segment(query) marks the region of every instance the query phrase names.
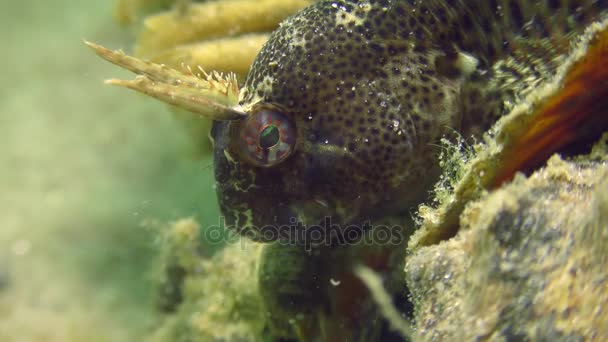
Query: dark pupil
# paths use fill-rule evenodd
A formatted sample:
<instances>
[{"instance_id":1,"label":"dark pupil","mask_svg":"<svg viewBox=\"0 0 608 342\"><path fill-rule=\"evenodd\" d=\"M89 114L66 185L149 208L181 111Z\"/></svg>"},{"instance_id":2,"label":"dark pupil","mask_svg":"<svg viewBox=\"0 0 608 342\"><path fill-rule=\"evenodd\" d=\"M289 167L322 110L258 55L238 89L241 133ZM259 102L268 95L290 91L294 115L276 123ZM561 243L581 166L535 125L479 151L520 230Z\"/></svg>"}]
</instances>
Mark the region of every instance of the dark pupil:
<instances>
[{"instance_id":1,"label":"dark pupil","mask_svg":"<svg viewBox=\"0 0 608 342\"><path fill-rule=\"evenodd\" d=\"M277 127L273 125L270 125L261 131L259 144L261 148L267 149L276 145L279 141L280 136L279 131Z\"/></svg>"}]
</instances>

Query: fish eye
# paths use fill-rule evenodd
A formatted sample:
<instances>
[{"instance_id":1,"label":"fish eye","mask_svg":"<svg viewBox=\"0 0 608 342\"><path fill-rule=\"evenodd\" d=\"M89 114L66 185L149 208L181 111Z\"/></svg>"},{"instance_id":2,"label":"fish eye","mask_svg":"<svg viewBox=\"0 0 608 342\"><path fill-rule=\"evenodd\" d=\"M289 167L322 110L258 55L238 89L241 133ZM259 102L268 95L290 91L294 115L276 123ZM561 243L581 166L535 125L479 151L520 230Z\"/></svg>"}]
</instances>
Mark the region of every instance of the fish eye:
<instances>
[{"instance_id":1,"label":"fish eye","mask_svg":"<svg viewBox=\"0 0 608 342\"><path fill-rule=\"evenodd\" d=\"M279 143L280 139L280 133L275 125L271 125L266 126L261 132L260 135L259 144L263 149L267 149L271 148Z\"/></svg>"},{"instance_id":2,"label":"fish eye","mask_svg":"<svg viewBox=\"0 0 608 342\"><path fill-rule=\"evenodd\" d=\"M241 127L239 143L241 149L247 160L257 166L266 167L270 167L278 164L286 159L291 153L295 145L295 130L293 125L287 117L278 112L264 109L250 115Z\"/></svg>"}]
</instances>

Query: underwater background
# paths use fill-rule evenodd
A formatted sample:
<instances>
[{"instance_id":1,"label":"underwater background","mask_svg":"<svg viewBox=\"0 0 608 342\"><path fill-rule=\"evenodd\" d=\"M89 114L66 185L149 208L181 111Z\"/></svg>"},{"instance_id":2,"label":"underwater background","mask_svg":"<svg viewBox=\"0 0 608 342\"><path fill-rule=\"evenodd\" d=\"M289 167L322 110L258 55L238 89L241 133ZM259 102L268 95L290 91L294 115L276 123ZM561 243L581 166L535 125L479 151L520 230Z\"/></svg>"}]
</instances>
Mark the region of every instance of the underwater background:
<instances>
[{"instance_id":1,"label":"underwater background","mask_svg":"<svg viewBox=\"0 0 608 342\"><path fill-rule=\"evenodd\" d=\"M113 16L115 1L0 1L2 54L0 87L0 341L139 341L154 323L154 295L157 276L158 232L167 222L192 215L201 223L216 221L218 217L210 159L199 154L192 140L165 107L147 98L104 85L102 81L109 75L124 77L115 67L101 62L83 44L83 39L99 41L116 48L131 46L134 34L116 24ZM210 246L201 252L212 254L218 246Z\"/></svg>"},{"instance_id":2,"label":"underwater background","mask_svg":"<svg viewBox=\"0 0 608 342\"><path fill-rule=\"evenodd\" d=\"M208 141L193 121L176 120L170 108L151 99L102 83L108 77L131 78L130 74L102 61L82 43L86 40L132 52L141 18L173 3L178 13L187 0L115 0L74 2L25 0L0 2L3 52L0 72L0 341L137 341L141 340L268 341L268 325L258 285L257 265L262 251L261 244L242 242L219 251L223 244L206 241L203 234L220 225ZM442 159L445 180L435 190L435 202L419 207L420 226L411 242L404 274L415 310L416 322L398 321L405 328L415 324L414 340L526 339L546 336L550 339L577 340L608 337L608 277L605 272L608 261L608 195L608 140L604 106L597 106L598 132L605 136L580 157L552 157L538 172L517 175L509 184L492 189L492 177L500 174L500 158L509 161L509 149L543 111L539 110L553 91L557 94L570 70L565 68L547 92L541 86L528 103L534 110L514 110L470 156L458 146L446 147L447 159ZM602 19L599 54L588 64L607 75L599 61L607 52L608 20ZM249 0L254 4L304 6L309 0ZM167 48L152 34L151 50ZM262 13L267 22L278 22L274 6L272 15ZM260 44L267 28L251 42ZM279 272L292 266L282 262ZM587 50L582 43L576 50Z\"/></svg>"}]
</instances>

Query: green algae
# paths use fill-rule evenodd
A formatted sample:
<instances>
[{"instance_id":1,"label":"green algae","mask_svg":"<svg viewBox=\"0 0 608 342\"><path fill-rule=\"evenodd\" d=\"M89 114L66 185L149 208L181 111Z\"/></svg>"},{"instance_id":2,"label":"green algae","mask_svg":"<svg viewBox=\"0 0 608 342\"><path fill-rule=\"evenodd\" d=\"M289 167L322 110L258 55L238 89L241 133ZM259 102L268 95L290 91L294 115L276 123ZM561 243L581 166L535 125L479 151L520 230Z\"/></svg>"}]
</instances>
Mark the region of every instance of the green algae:
<instances>
[{"instance_id":1,"label":"green algae","mask_svg":"<svg viewBox=\"0 0 608 342\"><path fill-rule=\"evenodd\" d=\"M182 270L179 279L168 277L166 272L162 277L165 289L170 288L172 290L159 293L175 300L175 290L180 291L180 301L173 304L173 313L164 315L161 325L153 332L151 340L156 341L264 341L265 322L260 293L257 284L257 265L263 245L244 241L227 245L221 252L211 257L202 257L200 253L199 225L192 219L177 221L163 233L164 250L161 262L164 270L177 268Z\"/></svg>"}]
</instances>

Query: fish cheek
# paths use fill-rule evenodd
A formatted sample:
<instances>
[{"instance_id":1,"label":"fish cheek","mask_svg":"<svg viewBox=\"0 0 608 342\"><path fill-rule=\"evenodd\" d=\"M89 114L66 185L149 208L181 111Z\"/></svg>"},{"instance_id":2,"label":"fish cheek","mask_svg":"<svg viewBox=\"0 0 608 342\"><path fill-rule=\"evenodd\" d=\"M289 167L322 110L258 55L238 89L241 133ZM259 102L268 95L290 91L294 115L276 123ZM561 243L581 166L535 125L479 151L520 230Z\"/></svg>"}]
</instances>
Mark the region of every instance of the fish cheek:
<instances>
[{"instance_id":1,"label":"fish cheek","mask_svg":"<svg viewBox=\"0 0 608 342\"><path fill-rule=\"evenodd\" d=\"M257 235L253 228L254 222L254 215L248 204L251 200L255 179L254 175L238 160L238 156L232 151L231 146L232 137L231 133L234 129L234 123L225 121L217 121L212 124L211 137L214 142L214 167L215 185L218 202L224 223L228 228L240 234L249 235ZM252 236L253 240L257 240L256 236Z\"/></svg>"},{"instance_id":2,"label":"fish cheek","mask_svg":"<svg viewBox=\"0 0 608 342\"><path fill-rule=\"evenodd\" d=\"M294 220L295 216L290 206L290 200L289 187L285 187L283 177L289 165L280 165L276 167L266 168L255 166L245 160L236 147L235 134L239 128L239 122L215 122L212 129L212 136L215 142L214 153L214 169L216 181L216 190L220 209L224 219L224 223L228 229L255 241L268 242L277 240Z\"/></svg>"},{"instance_id":3,"label":"fish cheek","mask_svg":"<svg viewBox=\"0 0 608 342\"><path fill-rule=\"evenodd\" d=\"M356 181L357 175L353 174L356 168L352 167L357 163L353 155L346 151L340 146L326 143L329 139L322 139L315 143L309 142L305 149L301 151L297 169L299 186L304 192L300 197L301 208L296 208L300 213L300 217L307 217L306 222L313 223L323 222L327 218L331 218L332 222L338 224L346 224L346 218L357 214L356 206L357 200L360 196L360 188Z\"/></svg>"},{"instance_id":4,"label":"fish cheek","mask_svg":"<svg viewBox=\"0 0 608 342\"><path fill-rule=\"evenodd\" d=\"M215 167L216 177L216 188L220 209L227 228L254 241L269 242L279 239L284 232L295 219L295 215L290 206L289 196L284 193L280 181L276 181L278 176L274 171L255 167L237 160L231 160L225 156L224 152L216 151Z\"/></svg>"}]
</instances>

